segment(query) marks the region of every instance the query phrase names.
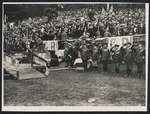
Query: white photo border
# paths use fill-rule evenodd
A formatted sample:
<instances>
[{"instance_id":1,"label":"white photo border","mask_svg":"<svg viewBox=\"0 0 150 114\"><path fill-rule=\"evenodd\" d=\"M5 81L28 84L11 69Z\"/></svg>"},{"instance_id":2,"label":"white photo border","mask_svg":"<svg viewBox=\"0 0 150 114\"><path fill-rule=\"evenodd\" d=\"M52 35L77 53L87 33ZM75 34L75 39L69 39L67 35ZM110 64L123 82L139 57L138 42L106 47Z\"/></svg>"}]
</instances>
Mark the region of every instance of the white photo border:
<instances>
[{"instance_id":1,"label":"white photo border","mask_svg":"<svg viewBox=\"0 0 150 114\"><path fill-rule=\"evenodd\" d=\"M148 37L149 39L149 3L129 2L3 2L2 7L2 25L4 25L3 19L4 13L4 5L7 4L104 4L108 3L113 4L145 4L146 16L146 62L145 66L146 78L145 84L146 88L145 87L146 99L145 98L146 105L144 106L4 106L4 85L3 66L3 47L4 49L3 44L4 40L3 31L3 27L5 26L2 26L2 111L22 111L29 112L27 111L34 112L53 111L57 111L55 112L62 111L97 111L108 111L106 112L115 111L137 111L144 112L148 110L147 108L148 108L147 104L148 100L148 52L149 42Z\"/></svg>"}]
</instances>

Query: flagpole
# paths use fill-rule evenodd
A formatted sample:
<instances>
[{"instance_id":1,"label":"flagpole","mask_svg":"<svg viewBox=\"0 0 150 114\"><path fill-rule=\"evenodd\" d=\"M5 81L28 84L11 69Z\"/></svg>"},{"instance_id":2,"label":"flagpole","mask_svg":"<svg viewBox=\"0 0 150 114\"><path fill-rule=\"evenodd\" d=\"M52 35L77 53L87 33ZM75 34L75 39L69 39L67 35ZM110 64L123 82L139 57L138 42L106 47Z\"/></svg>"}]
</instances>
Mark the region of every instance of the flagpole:
<instances>
[{"instance_id":1,"label":"flagpole","mask_svg":"<svg viewBox=\"0 0 150 114\"><path fill-rule=\"evenodd\" d=\"M7 18L6 13L4 17L4 22L6 22Z\"/></svg>"},{"instance_id":2,"label":"flagpole","mask_svg":"<svg viewBox=\"0 0 150 114\"><path fill-rule=\"evenodd\" d=\"M109 10L109 3L107 3L107 13Z\"/></svg>"}]
</instances>

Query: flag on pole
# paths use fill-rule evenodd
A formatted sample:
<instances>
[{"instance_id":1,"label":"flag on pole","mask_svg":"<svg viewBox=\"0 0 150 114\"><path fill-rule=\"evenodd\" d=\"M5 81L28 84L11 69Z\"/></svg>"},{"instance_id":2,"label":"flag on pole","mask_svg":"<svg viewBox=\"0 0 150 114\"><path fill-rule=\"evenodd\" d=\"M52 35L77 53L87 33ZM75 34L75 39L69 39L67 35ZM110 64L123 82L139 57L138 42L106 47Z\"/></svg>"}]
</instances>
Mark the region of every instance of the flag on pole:
<instances>
[{"instance_id":1,"label":"flag on pole","mask_svg":"<svg viewBox=\"0 0 150 114\"><path fill-rule=\"evenodd\" d=\"M109 3L107 3L107 13L109 10Z\"/></svg>"},{"instance_id":2,"label":"flag on pole","mask_svg":"<svg viewBox=\"0 0 150 114\"><path fill-rule=\"evenodd\" d=\"M102 14L105 15L106 13L105 9L102 7Z\"/></svg>"},{"instance_id":3,"label":"flag on pole","mask_svg":"<svg viewBox=\"0 0 150 114\"><path fill-rule=\"evenodd\" d=\"M58 3L58 7L62 8L63 10L64 6L60 4L59 4Z\"/></svg>"},{"instance_id":4,"label":"flag on pole","mask_svg":"<svg viewBox=\"0 0 150 114\"><path fill-rule=\"evenodd\" d=\"M112 13L113 11L113 5L111 5L111 7L109 11L109 13Z\"/></svg>"}]
</instances>

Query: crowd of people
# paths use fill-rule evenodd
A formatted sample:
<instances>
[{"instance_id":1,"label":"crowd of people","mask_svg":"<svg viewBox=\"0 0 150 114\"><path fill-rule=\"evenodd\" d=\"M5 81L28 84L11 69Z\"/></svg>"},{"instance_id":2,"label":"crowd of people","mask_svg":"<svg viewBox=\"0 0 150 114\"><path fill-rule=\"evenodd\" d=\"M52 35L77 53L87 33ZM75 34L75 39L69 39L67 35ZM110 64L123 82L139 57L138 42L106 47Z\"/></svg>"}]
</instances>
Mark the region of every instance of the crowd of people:
<instances>
[{"instance_id":1,"label":"crowd of people","mask_svg":"<svg viewBox=\"0 0 150 114\"><path fill-rule=\"evenodd\" d=\"M71 45L65 48L65 53L64 57L66 65L66 67L78 67L75 65L79 62L75 60L79 59L80 57L83 64L79 67L83 67L84 68L84 72L88 72L91 69L96 73L100 70L98 66L99 66L101 63L103 67L103 71L102 71L104 74L108 72L108 65L110 62L114 64L115 71L115 75L118 76L120 72L120 66L123 62L125 64L126 68L126 77L130 77L131 75L132 69L132 65L135 64L136 64L137 68L137 77L141 78L143 75L144 66L145 60L145 53L144 42L140 42L132 44L129 42L126 43L122 45L120 49L118 44L116 44L110 49L108 49L107 44L108 43L96 42L98 41L94 42L90 41L86 42L86 40L84 40L85 42L83 43L79 42L75 42ZM88 62L91 62L91 67L88 67Z\"/></svg>"},{"instance_id":2,"label":"crowd of people","mask_svg":"<svg viewBox=\"0 0 150 114\"><path fill-rule=\"evenodd\" d=\"M59 11L57 17L53 17L52 20L48 20L48 16L38 17L30 17L27 19L18 22L12 25L8 22L4 23L4 52L9 53L12 51L25 51L30 48L34 52L38 52L38 53L48 51L43 40L61 40L65 47L64 58L67 66L74 67L74 63L76 58L81 58L83 63L84 71L88 71L87 64L88 60L92 59L92 63L94 72L98 72L98 64L101 63L103 64L103 69L104 73L108 71L108 63L110 60L114 62L116 75L120 74L119 73L120 62L125 62L126 66L126 71L127 75L125 76L130 76L132 68L132 63L136 63L138 70L138 77L141 77L143 69L145 55L144 54L145 50L143 49L141 44L136 44L136 45L129 43L124 44L121 48L117 45L110 49L107 48L107 44L103 43L96 43L95 38L111 37L118 36L123 36L139 34L145 34L145 8L136 8L130 9L126 8L116 9L111 7L109 11L105 11L103 7L102 10L90 9L85 8L78 10L63 11ZM75 44L67 46L67 39L75 39ZM89 41L86 39L90 39Z\"/></svg>"},{"instance_id":3,"label":"crowd of people","mask_svg":"<svg viewBox=\"0 0 150 114\"><path fill-rule=\"evenodd\" d=\"M42 44L36 42L43 42L39 39L50 40L60 40L66 43L66 39L71 38L76 39L82 36L90 38L98 37L99 38L103 37L120 36L139 34L145 34L145 9L140 8L128 9L118 9L110 8L110 11L105 11L103 7L102 11L101 12L100 10L83 8L79 10L61 11L58 12L58 17L54 17L50 22L48 19L49 18L45 16L41 17L35 17L20 21L19 21L12 26L9 26L9 22L5 22L4 33L5 40L4 44L7 47L3 49L9 50L13 50L12 49L15 48L14 50L26 50L26 48L30 48L30 47L29 43L34 44L36 46L31 46L31 48L34 47L38 48L39 47L43 49L44 43L42 47L40 47L41 45ZM16 46L12 46L13 48L7 49L6 48L11 47L11 46L7 46L6 45L14 45Z\"/></svg>"}]
</instances>

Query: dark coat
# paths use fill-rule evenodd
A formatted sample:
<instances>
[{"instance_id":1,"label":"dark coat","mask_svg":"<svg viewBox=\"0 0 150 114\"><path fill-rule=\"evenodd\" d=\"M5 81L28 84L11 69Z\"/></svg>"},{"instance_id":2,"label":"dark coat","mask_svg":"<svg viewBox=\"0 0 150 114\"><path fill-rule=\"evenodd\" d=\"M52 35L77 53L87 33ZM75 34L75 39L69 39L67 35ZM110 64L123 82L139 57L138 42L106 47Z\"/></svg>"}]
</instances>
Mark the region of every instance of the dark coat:
<instances>
[{"instance_id":1,"label":"dark coat","mask_svg":"<svg viewBox=\"0 0 150 114\"><path fill-rule=\"evenodd\" d=\"M109 59L110 54L109 49L102 49L102 53L101 58L102 61L108 61Z\"/></svg>"},{"instance_id":2,"label":"dark coat","mask_svg":"<svg viewBox=\"0 0 150 114\"><path fill-rule=\"evenodd\" d=\"M81 59L84 60L88 60L90 57L90 53L88 49L87 48L83 48L81 54Z\"/></svg>"},{"instance_id":3,"label":"dark coat","mask_svg":"<svg viewBox=\"0 0 150 114\"><path fill-rule=\"evenodd\" d=\"M133 57L132 50L130 47L129 49L125 49L125 53L123 58L124 62L132 62L133 60L133 59L132 55Z\"/></svg>"},{"instance_id":4,"label":"dark coat","mask_svg":"<svg viewBox=\"0 0 150 114\"><path fill-rule=\"evenodd\" d=\"M68 50L65 50L64 53L64 59L67 60L68 60L69 56Z\"/></svg>"},{"instance_id":5,"label":"dark coat","mask_svg":"<svg viewBox=\"0 0 150 114\"><path fill-rule=\"evenodd\" d=\"M93 62L94 60L98 60L99 59L99 55L98 50L93 50L92 57Z\"/></svg>"},{"instance_id":6,"label":"dark coat","mask_svg":"<svg viewBox=\"0 0 150 114\"><path fill-rule=\"evenodd\" d=\"M112 54L113 52L112 58L114 63L119 63L121 61L120 50L111 50Z\"/></svg>"},{"instance_id":7,"label":"dark coat","mask_svg":"<svg viewBox=\"0 0 150 114\"><path fill-rule=\"evenodd\" d=\"M136 55L135 62L138 63L143 63L145 59L145 50L138 50L136 51Z\"/></svg>"},{"instance_id":8,"label":"dark coat","mask_svg":"<svg viewBox=\"0 0 150 114\"><path fill-rule=\"evenodd\" d=\"M27 49L25 42L22 42L22 50L24 51L28 50Z\"/></svg>"}]
</instances>

